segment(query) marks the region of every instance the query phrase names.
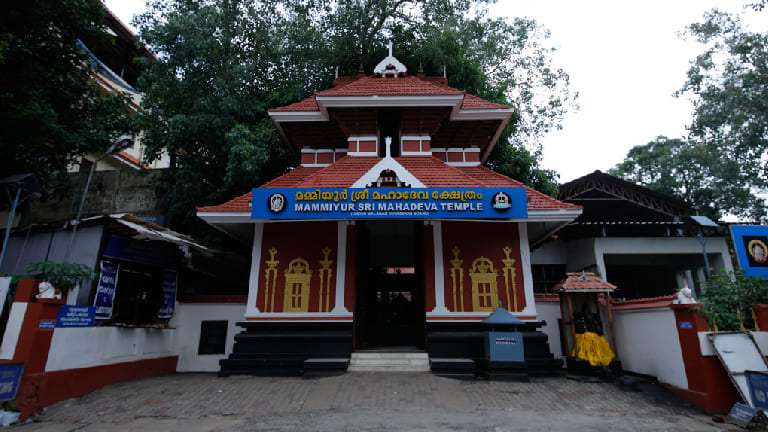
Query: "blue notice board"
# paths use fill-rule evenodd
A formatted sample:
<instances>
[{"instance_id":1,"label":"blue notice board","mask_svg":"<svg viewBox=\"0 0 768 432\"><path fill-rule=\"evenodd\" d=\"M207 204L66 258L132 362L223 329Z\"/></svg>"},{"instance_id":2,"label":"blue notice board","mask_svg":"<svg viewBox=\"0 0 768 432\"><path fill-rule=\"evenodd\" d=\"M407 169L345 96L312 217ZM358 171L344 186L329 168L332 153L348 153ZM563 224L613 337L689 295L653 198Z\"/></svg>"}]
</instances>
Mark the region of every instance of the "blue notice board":
<instances>
[{"instance_id":1,"label":"blue notice board","mask_svg":"<svg viewBox=\"0 0 768 432\"><path fill-rule=\"evenodd\" d=\"M520 362L524 361L524 357L523 334L520 332L500 331L490 331L485 335L486 353L489 361L509 361Z\"/></svg>"},{"instance_id":2,"label":"blue notice board","mask_svg":"<svg viewBox=\"0 0 768 432\"><path fill-rule=\"evenodd\" d=\"M56 325L57 328L72 327L93 327L96 308L95 306L84 306L62 305L59 310Z\"/></svg>"},{"instance_id":3,"label":"blue notice board","mask_svg":"<svg viewBox=\"0 0 768 432\"><path fill-rule=\"evenodd\" d=\"M753 404L756 408L768 409L768 373L764 372L749 371L745 371L745 375L747 379L747 384Z\"/></svg>"},{"instance_id":4,"label":"blue notice board","mask_svg":"<svg viewBox=\"0 0 768 432\"><path fill-rule=\"evenodd\" d=\"M24 363L6 363L4 364L0 364L0 401L6 401L13 400L16 396L23 373L24 367Z\"/></svg>"}]
</instances>

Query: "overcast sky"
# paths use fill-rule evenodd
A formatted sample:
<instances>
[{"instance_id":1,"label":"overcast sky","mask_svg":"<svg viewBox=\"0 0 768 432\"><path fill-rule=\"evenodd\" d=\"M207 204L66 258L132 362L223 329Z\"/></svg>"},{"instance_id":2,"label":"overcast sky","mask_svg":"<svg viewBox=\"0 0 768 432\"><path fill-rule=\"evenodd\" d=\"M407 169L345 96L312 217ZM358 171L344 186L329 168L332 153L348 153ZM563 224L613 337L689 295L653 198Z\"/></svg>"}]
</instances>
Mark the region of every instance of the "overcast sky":
<instances>
[{"instance_id":1,"label":"overcast sky","mask_svg":"<svg viewBox=\"0 0 768 432\"><path fill-rule=\"evenodd\" d=\"M561 131L555 131L543 139L543 167L559 172L561 182L566 182L597 170L606 171L622 161L631 147L648 143L657 136L680 137L686 135L686 127L690 122L692 106L688 100L675 98L671 95L684 84L689 63L703 49L693 41L685 41L677 35L687 24L700 20L704 12L716 6L723 10L741 12L743 2L736 0L653 0L635 1L597 0L499 0L492 10L500 16L526 16L532 18L551 31L550 43L557 48L553 61L571 75L571 90L579 92L580 110L567 116ZM144 0L105 0L106 5L125 23L129 24L134 14L144 11ZM768 27L767 12L761 12L761 21L753 11L746 18L753 28L765 31Z\"/></svg>"}]
</instances>

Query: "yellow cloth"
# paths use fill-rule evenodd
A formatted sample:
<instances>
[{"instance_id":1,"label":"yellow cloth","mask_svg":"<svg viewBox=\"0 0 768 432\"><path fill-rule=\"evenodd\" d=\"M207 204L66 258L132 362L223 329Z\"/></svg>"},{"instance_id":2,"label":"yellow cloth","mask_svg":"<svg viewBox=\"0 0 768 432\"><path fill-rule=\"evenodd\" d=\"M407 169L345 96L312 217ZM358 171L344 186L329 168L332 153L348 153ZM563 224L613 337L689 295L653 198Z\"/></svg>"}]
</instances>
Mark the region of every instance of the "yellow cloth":
<instances>
[{"instance_id":1,"label":"yellow cloth","mask_svg":"<svg viewBox=\"0 0 768 432\"><path fill-rule=\"evenodd\" d=\"M588 361L591 366L603 366L608 365L615 357L606 339L602 336L592 332L587 332L580 334L576 334L576 344L572 356Z\"/></svg>"}]
</instances>

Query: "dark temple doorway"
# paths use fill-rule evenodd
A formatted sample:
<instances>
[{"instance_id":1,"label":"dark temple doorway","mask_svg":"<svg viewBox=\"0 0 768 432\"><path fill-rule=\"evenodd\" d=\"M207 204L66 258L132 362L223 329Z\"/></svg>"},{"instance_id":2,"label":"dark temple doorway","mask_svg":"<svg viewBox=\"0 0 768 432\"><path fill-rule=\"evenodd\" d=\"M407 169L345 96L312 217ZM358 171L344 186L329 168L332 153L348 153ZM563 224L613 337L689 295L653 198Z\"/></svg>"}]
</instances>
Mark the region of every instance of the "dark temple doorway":
<instances>
[{"instance_id":1,"label":"dark temple doorway","mask_svg":"<svg viewBox=\"0 0 768 432\"><path fill-rule=\"evenodd\" d=\"M415 221L389 221L364 221L358 223L357 265L355 317L355 349L395 348L414 348L423 349L425 345L425 294L423 272L423 223Z\"/></svg>"}]
</instances>

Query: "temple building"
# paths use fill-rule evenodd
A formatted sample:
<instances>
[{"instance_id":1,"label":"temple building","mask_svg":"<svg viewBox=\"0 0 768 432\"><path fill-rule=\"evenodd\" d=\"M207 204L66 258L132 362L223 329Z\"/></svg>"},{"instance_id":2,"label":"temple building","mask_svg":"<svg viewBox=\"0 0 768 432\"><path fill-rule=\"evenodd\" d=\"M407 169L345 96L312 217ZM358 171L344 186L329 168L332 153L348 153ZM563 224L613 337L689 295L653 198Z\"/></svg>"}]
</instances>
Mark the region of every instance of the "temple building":
<instances>
[{"instance_id":1,"label":"temple building","mask_svg":"<svg viewBox=\"0 0 768 432\"><path fill-rule=\"evenodd\" d=\"M538 325L531 270L531 249L582 214L581 206L561 202L483 166L513 114L513 107L492 103L448 86L446 77L428 77L421 73L409 75L404 65L393 56L389 55L376 66L373 74L336 78L333 87L296 103L270 110L270 116L285 145L301 154L301 166L224 204L197 208L197 215L208 223L252 245L248 303L232 355L221 362L222 373L251 373L260 368L291 369L311 358L348 358L352 352L411 350L429 357L482 357L482 339L477 339L479 323L500 306L534 328Z\"/></svg>"}]
</instances>

